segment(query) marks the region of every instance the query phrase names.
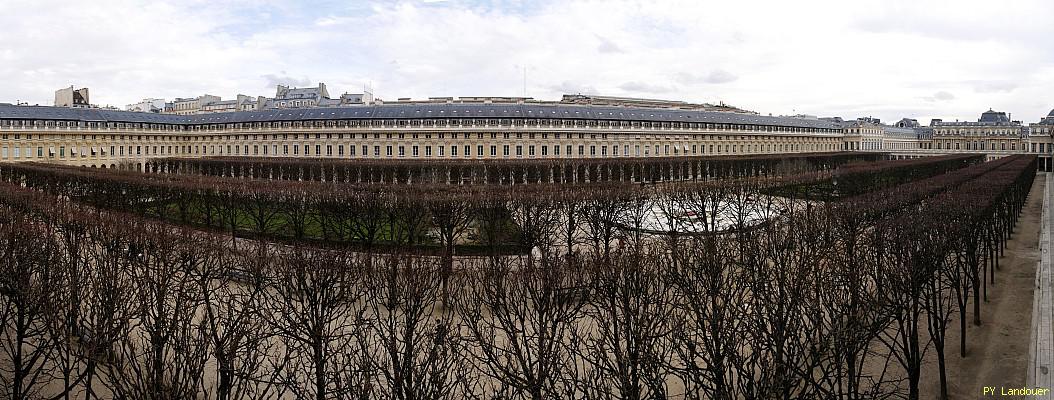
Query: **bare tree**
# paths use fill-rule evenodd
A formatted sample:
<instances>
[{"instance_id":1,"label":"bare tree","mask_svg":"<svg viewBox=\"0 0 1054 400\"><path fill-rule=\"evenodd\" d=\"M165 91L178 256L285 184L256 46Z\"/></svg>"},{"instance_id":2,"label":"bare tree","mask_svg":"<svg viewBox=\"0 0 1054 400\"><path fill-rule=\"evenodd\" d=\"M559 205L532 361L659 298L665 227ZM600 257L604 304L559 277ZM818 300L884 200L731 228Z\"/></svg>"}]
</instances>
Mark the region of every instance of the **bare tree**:
<instances>
[{"instance_id":1,"label":"bare tree","mask_svg":"<svg viewBox=\"0 0 1054 400\"><path fill-rule=\"evenodd\" d=\"M472 221L469 204L470 199L466 197L451 195L434 196L429 199L428 206L433 225L437 230L443 249L441 268L439 277L442 285L443 304L447 304L449 291L448 283L453 273L453 259L456 242L460 239Z\"/></svg>"},{"instance_id":2,"label":"bare tree","mask_svg":"<svg viewBox=\"0 0 1054 400\"><path fill-rule=\"evenodd\" d=\"M8 210L0 210L0 296L0 380L0 387L4 388L4 397L16 400L39 398L44 385L53 380L54 366L50 364L50 358L56 346L49 328L49 318L57 309L51 296L52 285L57 281L57 266L60 262L58 246L49 229L42 224L16 216Z\"/></svg>"},{"instance_id":3,"label":"bare tree","mask_svg":"<svg viewBox=\"0 0 1054 400\"><path fill-rule=\"evenodd\" d=\"M232 254L223 246L205 242L197 255L201 261L198 265L195 277L202 299L202 319L212 359L215 365L213 385L206 385L204 392L218 400L246 398L261 398L273 395L275 370L268 365L268 354L278 350L269 330L260 328L266 324L260 316L261 301L267 288L263 273L271 253L267 242L253 243L259 248L247 254Z\"/></svg>"},{"instance_id":4,"label":"bare tree","mask_svg":"<svg viewBox=\"0 0 1054 400\"><path fill-rule=\"evenodd\" d=\"M135 250L131 244L137 235L128 229L127 220L120 216L107 215L90 229L91 245L87 246L91 265L85 278L86 285L83 299L80 326L81 338L76 348L85 365L84 394L88 400L100 397L96 388L105 384L95 384L99 369L115 362L116 350L115 345L130 334L134 316L134 302L138 300L137 295L139 289L133 281L131 271L133 258L130 252Z\"/></svg>"},{"instance_id":5,"label":"bare tree","mask_svg":"<svg viewBox=\"0 0 1054 400\"><path fill-rule=\"evenodd\" d=\"M647 249L643 252L616 252L606 256L598 255L590 269L593 288L586 314L589 322L596 325L582 339L586 354L584 359L590 370L586 385L587 397L629 399L664 398L670 395L668 381L673 374L667 362L673 354L671 339L671 330L676 329L673 304L675 293L666 286L660 266L670 262L661 251Z\"/></svg>"},{"instance_id":6,"label":"bare tree","mask_svg":"<svg viewBox=\"0 0 1054 400\"><path fill-rule=\"evenodd\" d=\"M493 397L527 399L575 398L582 396L579 363L579 348L574 339L579 338L587 292L582 292L583 274L574 263L569 264L544 257L532 266L508 257L489 257L469 276L457 298L457 310L468 336L465 354L466 362L476 366L482 378L474 391L481 399Z\"/></svg>"},{"instance_id":7,"label":"bare tree","mask_svg":"<svg viewBox=\"0 0 1054 400\"><path fill-rule=\"evenodd\" d=\"M293 247L278 255L269 272L271 279L269 287L263 293L261 315L278 340L281 352L271 364L280 368L275 378L284 386L279 393L290 393L299 398L327 399L332 398L360 398L368 393L367 363L358 351L354 341L365 326L364 288L358 277L358 268L343 252Z\"/></svg>"},{"instance_id":8,"label":"bare tree","mask_svg":"<svg viewBox=\"0 0 1054 400\"><path fill-rule=\"evenodd\" d=\"M378 377L374 392L378 397L403 400L463 398L465 386L471 379L465 375L461 362L459 330L453 314L440 309L441 267L429 260L408 256L388 256L366 282L368 311L367 328L359 338L359 344L371 362L372 373Z\"/></svg>"},{"instance_id":9,"label":"bare tree","mask_svg":"<svg viewBox=\"0 0 1054 400\"><path fill-rule=\"evenodd\" d=\"M670 256L681 259L666 268L666 278L677 295L674 299L676 326L671 332L674 343L671 366L683 383L686 398L733 399L745 397L740 390L744 385L739 380L751 375L742 369L741 356L748 351L746 337L745 315L749 312L743 299L748 295L744 270L736 257L737 243L722 236L714 235L691 240L683 246L681 252L673 252Z\"/></svg>"},{"instance_id":10,"label":"bare tree","mask_svg":"<svg viewBox=\"0 0 1054 400\"><path fill-rule=\"evenodd\" d=\"M117 343L117 349L111 362L106 364L107 384L116 397L143 398L148 399L196 396L201 387L210 342L206 334L206 325L197 317L202 303L200 288L194 278L200 261L198 254L201 244L198 238L189 230L174 230L169 225L146 222L138 232L138 236L129 241L127 255L131 260L129 271L136 289L134 325Z\"/></svg>"}]
</instances>

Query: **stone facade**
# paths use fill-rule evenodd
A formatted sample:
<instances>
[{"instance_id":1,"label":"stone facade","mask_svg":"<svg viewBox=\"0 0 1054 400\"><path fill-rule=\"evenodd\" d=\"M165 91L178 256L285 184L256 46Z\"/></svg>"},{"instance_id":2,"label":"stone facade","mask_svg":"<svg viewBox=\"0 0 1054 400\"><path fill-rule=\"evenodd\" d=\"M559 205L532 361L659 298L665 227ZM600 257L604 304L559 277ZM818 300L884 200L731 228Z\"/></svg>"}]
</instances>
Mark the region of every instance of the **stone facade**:
<instances>
[{"instance_id":1,"label":"stone facade","mask_svg":"<svg viewBox=\"0 0 1054 400\"><path fill-rule=\"evenodd\" d=\"M930 126L910 128L886 125L868 118L851 121L782 117L765 117L747 114L623 107L607 107L576 105L545 106L516 103L430 103L221 113L185 116L44 107L0 106L0 162L36 161L91 166L142 165L157 157L253 156L352 159L514 159L706 156L851 151L882 151L901 158L953 153L982 153L995 157L1018 153L1034 153L1045 157L1043 164L1049 167L1054 133L1054 113L1029 127L999 116L984 116L977 122L933 122Z\"/></svg>"},{"instance_id":2,"label":"stone facade","mask_svg":"<svg viewBox=\"0 0 1054 400\"><path fill-rule=\"evenodd\" d=\"M212 114L165 120L158 123L20 118L10 117L0 108L0 161L37 161L92 166L114 166L124 163L141 164L158 157L248 156L359 159L513 159L631 157L668 157L702 155L768 154L842 151L842 133L833 125L787 118L770 118L757 125L710 122L607 120L580 118L466 118L434 116L430 118L291 119L265 122L209 123ZM591 110L589 106L571 106L561 111L570 116L579 110ZM409 112L415 106L387 106L389 111ZM627 109L646 117L651 111ZM113 112L114 117L123 117L127 113Z\"/></svg>"},{"instance_id":3,"label":"stone facade","mask_svg":"<svg viewBox=\"0 0 1054 400\"><path fill-rule=\"evenodd\" d=\"M990 110L983 113L980 119L975 122L946 122L937 119L930 125L933 129L933 149L940 150L961 150L984 151L994 150L1003 151L1017 151L1025 146L1028 136L1027 130L1023 129L1021 122L1010 120L1006 113Z\"/></svg>"}]
</instances>

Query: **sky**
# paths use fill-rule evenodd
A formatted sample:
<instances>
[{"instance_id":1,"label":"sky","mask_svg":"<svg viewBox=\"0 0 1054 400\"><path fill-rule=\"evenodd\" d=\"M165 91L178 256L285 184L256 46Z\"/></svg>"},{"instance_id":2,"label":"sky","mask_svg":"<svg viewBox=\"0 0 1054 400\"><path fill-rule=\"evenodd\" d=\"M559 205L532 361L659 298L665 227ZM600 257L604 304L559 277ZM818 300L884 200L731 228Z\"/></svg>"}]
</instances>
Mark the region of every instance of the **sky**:
<instances>
[{"instance_id":1,"label":"sky","mask_svg":"<svg viewBox=\"0 0 1054 400\"><path fill-rule=\"evenodd\" d=\"M56 88L89 87L92 104L122 106L147 98L192 97L207 93L229 99L237 94L274 96L275 85L312 86L325 82L333 98L344 92L359 93L368 85L382 99L452 96L526 96L549 101L574 93L653 98L728 104L768 115L873 116L891 123L908 116L926 124L932 118L975 120L988 108L1009 112L1016 121L1035 122L1054 108L1054 3L1048 0L960 1L912 0L765 1L471 0L359 1L249 0L107 1L0 0L0 102L52 105Z\"/></svg>"}]
</instances>

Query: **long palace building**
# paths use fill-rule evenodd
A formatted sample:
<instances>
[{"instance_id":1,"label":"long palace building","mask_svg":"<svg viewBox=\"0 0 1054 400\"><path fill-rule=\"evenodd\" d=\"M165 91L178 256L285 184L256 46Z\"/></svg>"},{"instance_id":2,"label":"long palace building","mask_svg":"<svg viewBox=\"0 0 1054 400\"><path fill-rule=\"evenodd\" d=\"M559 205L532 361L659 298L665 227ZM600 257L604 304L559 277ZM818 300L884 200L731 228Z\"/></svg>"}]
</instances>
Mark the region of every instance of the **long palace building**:
<instances>
[{"instance_id":1,"label":"long palace building","mask_svg":"<svg viewBox=\"0 0 1054 400\"><path fill-rule=\"evenodd\" d=\"M1054 111L1038 123L1027 126L1009 120L1003 113L988 110L977 123L934 121L928 128L902 121L893 127L874 121L762 116L748 113L623 106L504 103L449 103L445 104L391 104L322 108L278 109L191 115L180 115L79 108L0 105L0 162L48 162L107 168L144 168L155 158L227 156L333 158L346 159L514 159L699 156L852 151L884 151L902 157L968 152L985 153L992 157L1018 153L1050 154L1054 130ZM1043 165L1050 170L1050 156L1046 156Z\"/></svg>"}]
</instances>

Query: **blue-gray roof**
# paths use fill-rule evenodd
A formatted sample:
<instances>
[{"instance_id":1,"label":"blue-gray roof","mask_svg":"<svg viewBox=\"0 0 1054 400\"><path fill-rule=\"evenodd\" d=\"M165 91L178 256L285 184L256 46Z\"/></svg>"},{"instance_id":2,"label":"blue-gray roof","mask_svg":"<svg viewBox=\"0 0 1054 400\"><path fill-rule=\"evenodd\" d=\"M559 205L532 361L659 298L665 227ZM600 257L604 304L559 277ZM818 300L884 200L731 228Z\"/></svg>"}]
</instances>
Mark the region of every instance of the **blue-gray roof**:
<instances>
[{"instance_id":1,"label":"blue-gray roof","mask_svg":"<svg viewBox=\"0 0 1054 400\"><path fill-rule=\"evenodd\" d=\"M892 126L882 126L886 134L891 136L912 137L917 137L917 133L915 128L904 128Z\"/></svg>"},{"instance_id":2,"label":"blue-gray roof","mask_svg":"<svg viewBox=\"0 0 1054 400\"><path fill-rule=\"evenodd\" d=\"M997 112L991 109L982 114L978 122L987 123L1009 123L1010 121L1008 117L1005 112Z\"/></svg>"},{"instance_id":3,"label":"blue-gray roof","mask_svg":"<svg viewBox=\"0 0 1054 400\"><path fill-rule=\"evenodd\" d=\"M138 112L35 106L12 106L0 105L0 119L30 119L171 124L210 124L311 120L379 119L472 118L586 119L603 120L669 122L694 122L759 125L838 129L838 124L823 120L785 117L776 117L723 112L605 106L575 105L497 104L456 104L395 104L364 106L293 109L278 109L190 115L186 116Z\"/></svg>"},{"instance_id":4,"label":"blue-gray roof","mask_svg":"<svg viewBox=\"0 0 1054 400\"><path fill-rule=\"evenodd\" d=\"M95 122L121 122L167 124L178 124L185 123L185 117L176 115L141 112L106 110L101 109L54 107L28 106L0 105L0 119L47 120L57 120Z\"/></svg>"}]
</instances>

